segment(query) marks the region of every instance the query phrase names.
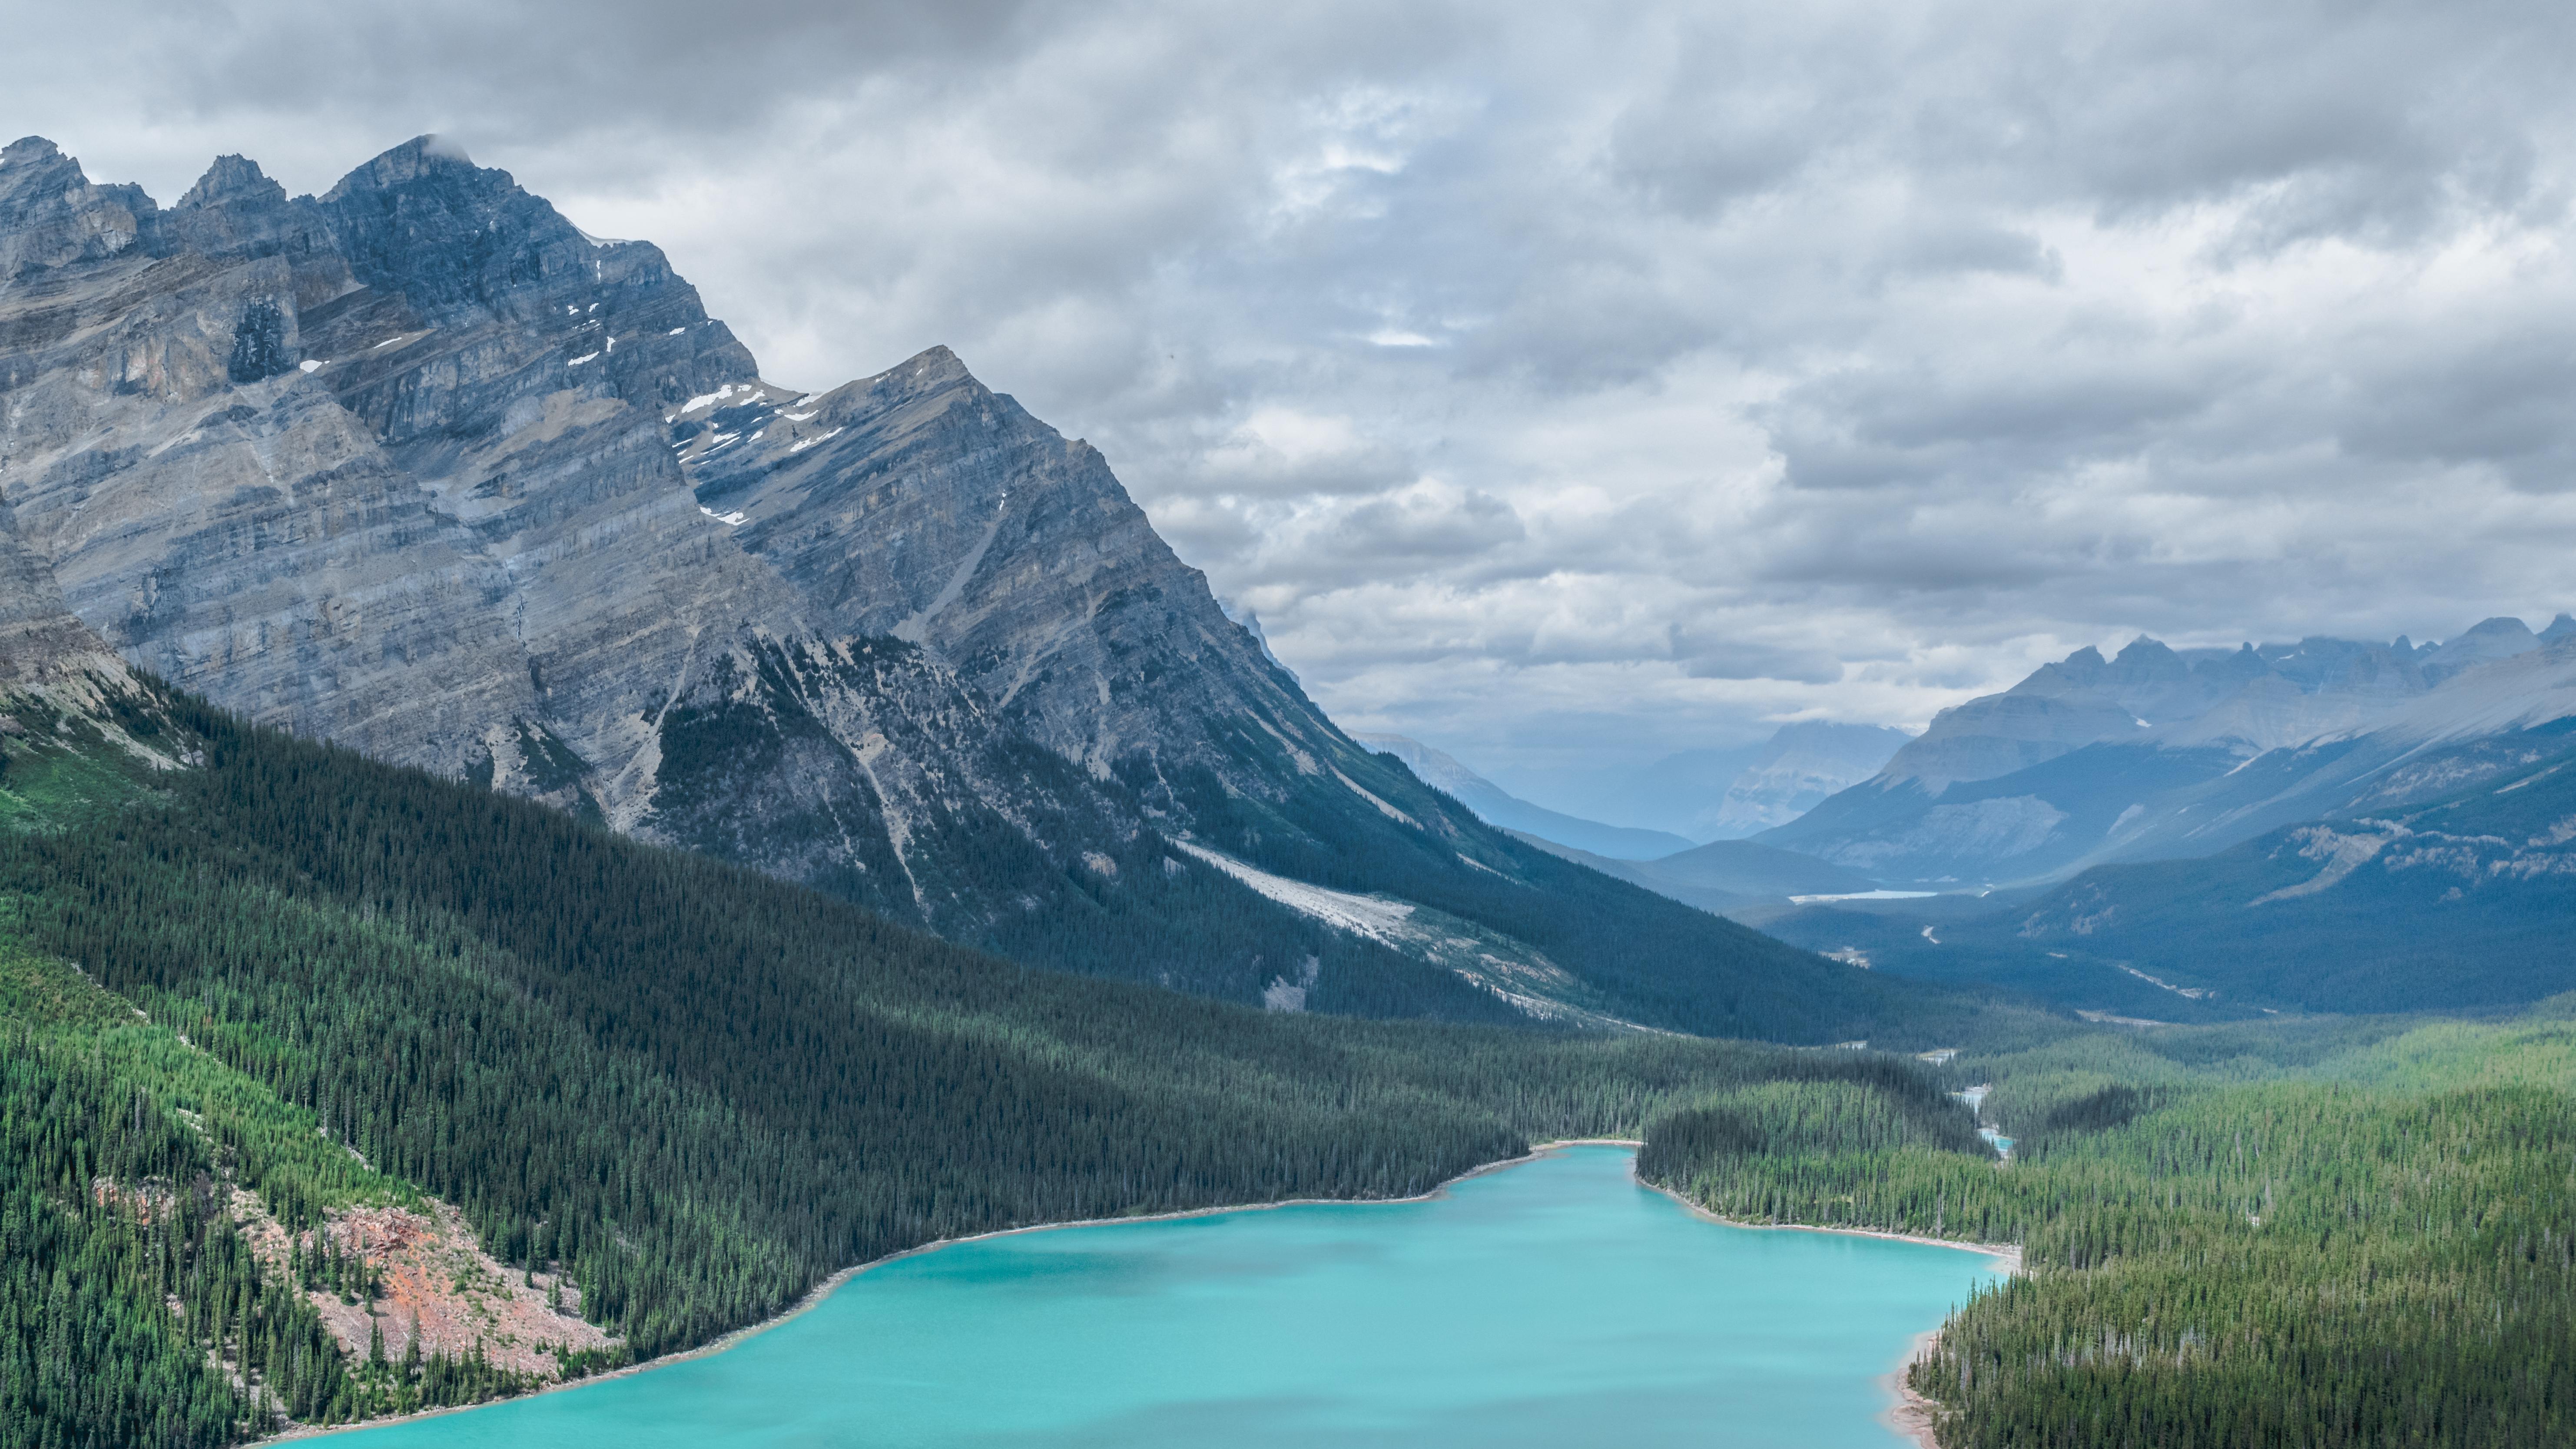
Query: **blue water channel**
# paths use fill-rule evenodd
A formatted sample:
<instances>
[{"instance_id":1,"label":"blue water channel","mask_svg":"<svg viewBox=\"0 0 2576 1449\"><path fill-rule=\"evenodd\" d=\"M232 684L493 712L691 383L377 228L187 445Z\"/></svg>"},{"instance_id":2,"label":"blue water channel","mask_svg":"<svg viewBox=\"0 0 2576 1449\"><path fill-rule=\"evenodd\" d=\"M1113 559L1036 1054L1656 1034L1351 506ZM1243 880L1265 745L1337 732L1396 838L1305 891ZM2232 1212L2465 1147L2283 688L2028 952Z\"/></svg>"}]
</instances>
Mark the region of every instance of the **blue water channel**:
<instances>
[{"instance_id":1,"label":"blue water channel","mask_svg":"<svg viewBox=\"0 0 2576 1449\"><path fill-rule=\"evenodd\" d=\"M576 1388L345 1435L349 1449L683 1446L746 1449L1002 1446L1712 1446L1889 1449L1903 1442L1878 1420L1891 1401L1884 1379L1912 1342L1995 1272L1990 1258L1969 1251L1856 1236L1722 1227L1633 1182L1631 1149L1580 1145L1458 1183L1429 1201L1305 1206L1005 1235L895 1259L857 1276L815 1308L725 1352Z\"/></svg>"}]
</instances>

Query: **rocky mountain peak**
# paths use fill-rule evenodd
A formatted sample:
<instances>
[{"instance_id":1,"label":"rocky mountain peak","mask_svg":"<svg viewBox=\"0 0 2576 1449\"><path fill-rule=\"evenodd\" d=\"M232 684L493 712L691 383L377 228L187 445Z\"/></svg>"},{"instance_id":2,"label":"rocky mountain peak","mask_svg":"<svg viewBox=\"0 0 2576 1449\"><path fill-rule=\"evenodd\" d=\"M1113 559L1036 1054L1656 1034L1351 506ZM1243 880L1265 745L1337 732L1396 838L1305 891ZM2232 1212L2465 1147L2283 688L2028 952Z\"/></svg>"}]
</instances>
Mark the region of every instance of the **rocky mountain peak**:
<instances>
[{"instance_id":1,"label":"rocky mountain peak","mask_svg":"<svg viewBox=\"0 0 2576 1449\"><path fill-rule=\"evenodd\" d=\"M322 200L329 204L359 190L383 190L399 188L427 177L442 177L468 189L516 188L506 173L476 167L460 146L427 132L388 149L348 172Z\"/></svg>"},{"instance_id":2,"label":"rocky mountain peak","mask_svg":"<svg viewBox=\"0 0 2576 1449\"><path fill-rule=\"evenodd\" d=\"M0 278L15 277L31 269L52 268L117 256L147 239L158 216L155 204L136 186L93 186L76 160L45 138L30 136L0 150Z\"/></svg>"},{"instance_id":3,"label":"rocky mountain peak","mask_svg":"<svg viewBox=\"0 0 2576 1449\"><path fill-rule=\"evenodd\" d=\"M0 195L30 193L49 186L59 190L87 186L88 180L77 163L48 138L32 135L18 139L0 150Z\"/></svg>"},{"instance_id":4,"label":"rocky mountain peak","mask_svg":"<svg viewBox=\"0 0 2576 1449\"><path fill-rule=\"evenodd\" d=\"M524 191L506 171L477 167L454 149L424 136L384 153L349 173L316 203L357 280L380 292L399 294L423 320L438 321L466 310L530 320L552 315L570 291L621 284L649 286L672 280L659 251L646 245L596 243L586 237L547 202Z\"/></svg>"},{"instance_id":5,"label":"rocky mountain peak","mask_svg":"<svg viewBox=\"0 0 2576 1449\"><path fill-rule=\"evenodd\" d=\"M2449 677L2477 664L2518 655L2539 647L2541 641L2519 617L2501 616L2486 619L2436 648L2421 661L2428 680Z\"/></svg>"},{"instance_id":6,"label":"rocky mountain peak","mask_svg":"<svg viewBox=\"0 0 2576 1449\"><path fill-rule=\"evenodd\" d=\"M579 811L641 839L707 851L1021 958L1257 998L1282 960L1325 959L1319 1002L1334 1000L1336 961L1370 961L1342 999L1382 1012L1440 1000L1472 1019L1522 1009L1439 968L1394 981L1385 943L1344 943L1197 852L1220 852L1259 876L1392 895L1520 936L1560 968L1611 982L1653 979L1656 1018L1694 1029L1740 1028L1789 974L1840 993L1842 973L1514 842L1336 729L1164 542L1094 448L1056 433L938 347L819 397L775 386L653 246L593 240L505 174L425 137L379 155L318 198L287 199L246 160L219 160L172 214L27 146L0 173L0 254L55 268L40 287L0 288L0 464L28 551L51 565L66 605L128 659L253 720ZM1762 963L1749 994L1708 984L1747 960Z\"/></svg>"},{"instance_id":7,"label":"rocky mountain peak","mask_svg":"<svg viewBox=\"0 0 2576 1449\"><path fill-rule=\"evenodd\" d=\"M1094 448L1063 436L975 378L949 348L934 347L885 372L811 399L761 395L746 409L737 392L675 422L673 435L703 508L738 523L737 540L800 590L813 617L830 630L898 636L933 650L1040 742L1100 777L1129 776L1178 819L1196 812L1178 799L1184 776L1217 794L1279 799L1310 777L1336 780L1325 760L1366 761L1368 753L1328 724L1250 635L1226 617L1202 575L1176 558Z\"/></svg>"},{"instance_id":8,"label":"rocky mountain peak","mask_svg":"<svg viewBox=\"0 0 2576 1449\"><path fill-rule=\"evenodd\" d=\"M267 176L256 163L239 154L219 156L194 185L180 199L175 209L194 210L236 203L247 203L264 207L282 207L288 198L283 186Z\"/></svg>"}]
</instances>

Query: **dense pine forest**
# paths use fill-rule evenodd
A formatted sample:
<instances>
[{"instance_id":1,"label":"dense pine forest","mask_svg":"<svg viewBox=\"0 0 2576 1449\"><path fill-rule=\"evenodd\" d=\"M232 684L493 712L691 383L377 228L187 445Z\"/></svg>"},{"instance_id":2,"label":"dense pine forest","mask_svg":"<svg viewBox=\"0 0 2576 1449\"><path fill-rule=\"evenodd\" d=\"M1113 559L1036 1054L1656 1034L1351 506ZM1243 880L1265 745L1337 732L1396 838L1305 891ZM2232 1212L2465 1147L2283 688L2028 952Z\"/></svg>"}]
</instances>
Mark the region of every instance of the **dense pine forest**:
<instances>
[{"instance_id":1,"label":"dense pine forest","mask_svg":"<svg viewBox=\"0 0 2576 1449\"><path fill-rule=\"evenodd\" d=\"M152 772L103 748L82 722L15 705L0 809L0 1443L218 1445L276 1430L480 1399L686 1347L780 1311L835 1270L941 1237L1027 1224L1309 1196L1405 1196L1550 1137L1645 1132L1640 1172L1732 1218L1882 1228L2025 1246L2028 1272L1970 1301L1911 1375L1947 1446L2506 1445L2576 1436L2576 999L2507 1020L2321 1019L2105 1033L1994 1011L1951 1062L1650 1034L1594 1035L1260 1012L1172 992L1019 966L946 943L799 887L618 838L556 812L243 726L178 698L124 702L118 723L199 764ZM609 1336L531 1373L467 1350L397 1354L332 1336L326 1312L375 1309L380 1269L334 1236L356 1213L453 1204L493 1260ZM1999 1158L1955 1093L1973 1086L2013 1149Z\"/></svg>"},{"instance_id":2,"label":"dense pine forest","mask_svg":"<svg viewBox=\"0 0 2576 1449\"><path fill-rule=\"evenodd\" d=\"M2025 1246L2026 1271L1955 1315L1910 1383L1944 1410L1937 1435L1948 1448L2531 1445L2576 1442L2576 996L2508 1021L2483 1023L2334 1019L2087 1036L2010 1052L1966 1053L1944 1069L1954 1086L1990 1085L1983 1111L2013 1142L2008 1163L1965 1134L1966 1114L1932 1111L1918 1094L1859 1082L1745 1085L1666 1115L1652 1128L1639 1170L1729 1218L1879 1228Z\"/></svg>"},{"instance_id":3,"label":"dense pine forest","mask_svg":"<svg viewBox=\"0 0 2576 1449\"><path fill-rule=\"evenodd\" d=\"M123 772L47 727L14 753L0 857L7 1279L0 1293L0 1436L12 1445L217 1444L292 1420L322 1423L524 1387L474 1355L407 1363L332 1351L315 1305L368 1302L377 1288L343 1259L264 1267L243 1249L236 1188L299 1236L366 1205L450 1201L510 1272L566 1283L615 1347L558 1364L567 1373L683 1348L780 1311L834 1270L945 1236L1037 1223L1309 1196L1405 1196L1549 1137L1633 1132L1672 1105L1745 1083L1830 1079L1936 1106L1938 1088L1902 1059L1642 1034L1607 1037L1259 1012L1164 991L1016 966L895 925L850 905L701 858L639 846L550 810L267 733L175 699L126 720L135 733L169 732L201 767Z\"/></svg>"}]
</instances>

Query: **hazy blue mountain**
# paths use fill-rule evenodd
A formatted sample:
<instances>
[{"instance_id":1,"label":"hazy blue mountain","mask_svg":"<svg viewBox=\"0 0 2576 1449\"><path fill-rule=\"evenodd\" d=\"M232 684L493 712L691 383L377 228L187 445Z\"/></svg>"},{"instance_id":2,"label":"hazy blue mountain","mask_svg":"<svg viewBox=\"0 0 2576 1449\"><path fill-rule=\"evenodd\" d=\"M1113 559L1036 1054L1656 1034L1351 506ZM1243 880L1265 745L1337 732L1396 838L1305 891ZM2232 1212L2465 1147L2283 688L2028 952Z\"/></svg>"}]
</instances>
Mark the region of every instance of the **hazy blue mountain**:
<instances>
[{"instance_id":1,"label":"hazy blue mountain","mask_svg":"<svg viewBox=\"0 0 2576 1449\"><path fill-rule=\"evenodd\" d=\"M2039 670L2012 690L1945 711L1877 775L1757 838L1895 881L1956 888L2058 879L2096 863L2212 853L2283 825L2427 799L2526 761L2502 736L2566 714L2565 677L2576 665L2565 634L2545 645L2517 620L2492 620L2440 647L2312 639L2295 644L2183 653L2142 638L2109 661L2090 648Z\"/></svg>"},{"instance_id":2,"label":"hazy blue mountain","mask_svg":"<svg viewBox=\"0 0 2576 1449\"><path fill-rule=\"evenodd\" d=\"M1694 749L1666 755L1642 766L1626 765L1567 772L1563 778L1565 798L1578 802L1587 816L1631 827L1656 830L1697 842L1701 837L1692 834L1717 807L1732 784L1759 758L1766 745L1756 742L1737 746Z\"/></svg>"},{"instance_id":3,"label":"hazy blue mountain","mask_svg":"<svg viewBox=\"0 0 2576 1449\"><path fill-rule=\"evenodd\" d=\"M1885 726L1809 721L1781 725L1757 757L1733 779L1715 806L1694 817L1689 834L1700 840L1738 840L1790 822L1835 793L1874 776L1913 737L1903 730Z\"/></svg>"},{"instance_id":4,"label":"hazy blue mountain","mask_svg":"<svg viewBox=\"0 0 2576 1449\"><path fill-rule=\"evenodd\" d=\"M2041 895L1969 920L1934 921L1894 906L1881 915L1819 908L1772 920L1769 929L1817 950L1862 952L1875 968L1943 980L1990 982L2043 995L2067 1005L2165 1021L2285 1011L2367 1012L2513 1005L2576 989L2576 887L2576 716L2493 737L2488 759L2521 762L2487 771L2475 786L2409 805L2276 828L2208 857L2095 867Z\"/></svg>"},{"instance_id":5,"label":"hazy blue mountain","mask_svg":"<svg viewBox=\"0 0 2576 1449\"><path fill-rule=\"evenodd\" d=\"M1692 848L1692 840L1662 831L1608 825L1550 810L1513 796L1448 755L1401 735L1356 733L1351 737L1370 749L1400 758L1422 781L1462 802L1487 823L1550 843L1615 860L1647 860Z\"/></svg>"},{"instance_id":6,"label":"hazy blue mountain","mask_svg":"<svg viewBox=\"0 0 2576 1449\"><path fill-rule=\"evenodd\" d=\"M1749 841L1717 841L1653 860L1629 861L1592 854L1524 833L1522 837L1570 859L1698 908L1755 924L1787 905L1792 896L1870 892L1876 884L1866 876L1815 858Z\"/></svg>"},{"instance_id":7,"label":"hazy blue mountain","mask_svg":"<svg viewBox=\"0 0 2576 1449\"><path fill-rule=\"evenodd\" d=\"M1628 827L1655 830L1696 843L1745 837L1789 821L1837 791L1873 776L1911 736L1892 727L1809 721L1781 725L1767 740L1731 747L1676 752L1641 766L1569 771L1561 781L1564 795L1586 802L1585 815Z\"/></svg>"}]
</instances>

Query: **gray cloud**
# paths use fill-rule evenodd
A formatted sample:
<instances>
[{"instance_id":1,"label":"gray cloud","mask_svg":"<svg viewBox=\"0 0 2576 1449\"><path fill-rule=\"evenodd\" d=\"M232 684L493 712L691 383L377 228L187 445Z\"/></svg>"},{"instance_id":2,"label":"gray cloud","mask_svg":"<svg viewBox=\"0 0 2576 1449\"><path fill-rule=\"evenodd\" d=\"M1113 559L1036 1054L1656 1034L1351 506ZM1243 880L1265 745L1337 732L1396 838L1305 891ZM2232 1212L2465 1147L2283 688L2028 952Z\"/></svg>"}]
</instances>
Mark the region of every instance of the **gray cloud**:
<instances>
[{"instance_id":1,"label":"gray cloud","mask_svg":"<svg viewBox=\"0 0 2576 1449\"><path fill-rule=\"evenodd\" d=\"M1791 715L1909 722L2086 642L2453 633L2485 614L2576 607L2564 563L2576 531L2576 251L2570 237L2576 11L2542 3L2105 3L1535 6L809 3L324 6L316 0L237 0L224 8L112 3L13 16L14 74L0 128L53 136L102 179L138 180L167 201L218 151L245 151L301 191L419 130L446 131L598 233L655 239L784 382L825 386L943 342L1041 416L1102 446L1180 552L1261 615L1275 647L1345 722L1421 733L1535 797L1579 808L1607 762L1744 739Z\"/></svg>"}]
</instances>

